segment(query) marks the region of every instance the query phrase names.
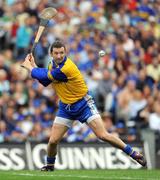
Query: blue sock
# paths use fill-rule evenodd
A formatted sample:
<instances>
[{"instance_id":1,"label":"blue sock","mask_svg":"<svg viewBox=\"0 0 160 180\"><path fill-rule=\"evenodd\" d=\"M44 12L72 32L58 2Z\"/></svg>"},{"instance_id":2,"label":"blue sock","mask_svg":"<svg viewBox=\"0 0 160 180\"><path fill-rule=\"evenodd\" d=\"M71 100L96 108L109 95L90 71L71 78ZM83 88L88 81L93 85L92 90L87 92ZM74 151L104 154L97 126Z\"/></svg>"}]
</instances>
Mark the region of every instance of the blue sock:
<instances>
[{"instance_id":1,"label":"blue sock","mask_svg":"<svg viewBox=\"0 0 160 180\"><path fill-rule=\"evenodd\" d=\"M135 151L134 150L130 156L134 159L135 159L137 152Z\"/></svg>"},{"instance_id":2,"label":"blue sock","mask_svg":"<svg viewBox=\"0 0 160 180\"><path fill-rule=\"evenodd\" d=\"M54 166L56 158L54 157L48 157L47 155L47 164L53 164Z\"/></svg>"},{"instance_id":3,"label":"blue sock","mask_svg":"<svg viewBox=\"0 0 160 180\"><path fill-rule=\"evenodd\" d=\"M130 155L133 153L133 150L131 146L130 145L126 145L123 151L127 154Z\"/></svg>"}]
</instances>

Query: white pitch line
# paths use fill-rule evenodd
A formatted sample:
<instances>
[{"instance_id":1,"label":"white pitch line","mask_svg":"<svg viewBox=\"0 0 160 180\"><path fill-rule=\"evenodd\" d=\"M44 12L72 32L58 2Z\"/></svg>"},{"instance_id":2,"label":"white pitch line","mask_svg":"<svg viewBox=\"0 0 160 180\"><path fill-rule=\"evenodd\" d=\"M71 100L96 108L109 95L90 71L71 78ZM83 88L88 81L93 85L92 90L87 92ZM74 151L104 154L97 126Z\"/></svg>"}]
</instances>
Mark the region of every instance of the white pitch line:
<instances>
[{"instance_id":1,"label":"white pitch line","mask_svg":"<svg viewBox=\"0 0 160 180\"><path fill-rule=\"evenodd\" d=\"M12 173L12 175L21 176L30 176L35 177L33 176L38 177L38 176L41 177L58 177L56 178L60 177L58 178L63 177L78 178L94 179L108 179L108 177L91 176L87 176L83 175L79 176L75 175L66 175L58 174L60 175L54 174L49 174L51 175L45 174L38 174L22 173ZM114 180L115 179L130 180L147 180L147 179L149 180L149 178L142 178L138 177L140 178L134 177L136 178L132 177L121 177L117 176L119 177L110 177ZM159 180L156 178L152 178L152 180Z\"/></svg>"}]
</instances>

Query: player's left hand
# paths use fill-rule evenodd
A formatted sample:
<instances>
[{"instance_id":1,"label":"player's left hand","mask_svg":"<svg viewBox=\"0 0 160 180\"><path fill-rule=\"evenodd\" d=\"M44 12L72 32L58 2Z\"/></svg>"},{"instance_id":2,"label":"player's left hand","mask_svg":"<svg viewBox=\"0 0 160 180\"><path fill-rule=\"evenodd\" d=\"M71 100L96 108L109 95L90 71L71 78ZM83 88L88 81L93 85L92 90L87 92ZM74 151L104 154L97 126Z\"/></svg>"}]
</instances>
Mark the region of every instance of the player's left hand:
<instances>
[{"instance_id":1,"label":"player's left hand","mask_svg":"<svg viewBox=\"0 0 160 180\"><path fill-rule=\"evenodd\" d=\"M35 62L34 56L31 54L33 53L29 54L29 61L30 61L32 66L34 67L38 67L37 66Z\"/></svg>"},{"instance_id":2,"label":"player's left hand","mask_svg":"<svg viewBox=\"0 0 160 180\"><path fill-rule=\"evenodd\" d=\"M31 57L32 59L31 54L28 54L25 59L23 63L21 64L21 68L22 67L30 71L31 71L34 67L31 62Z\"/></svg>"}]
</instances>

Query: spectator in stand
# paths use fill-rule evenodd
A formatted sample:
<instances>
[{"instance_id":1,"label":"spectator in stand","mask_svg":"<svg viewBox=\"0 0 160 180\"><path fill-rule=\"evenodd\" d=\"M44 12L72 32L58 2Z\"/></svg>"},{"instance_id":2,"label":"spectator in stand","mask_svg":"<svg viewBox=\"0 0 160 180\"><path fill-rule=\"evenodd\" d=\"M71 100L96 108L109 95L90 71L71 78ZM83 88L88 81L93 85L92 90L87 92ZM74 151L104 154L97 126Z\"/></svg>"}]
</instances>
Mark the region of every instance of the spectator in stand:
<instances>
[{"instance_id":1,"label":"spectator in stand","mask_svg":"<svg viewBox=\"0 0 160 180\"><path fill-rule=\"evenodd\" d=\"M7 72L5 70L1 69L0 70L0 95L1 97L4 92L8 92L10 88L10 85L8 80L7 79Z\"/></svg>"},{"instance_id":2,"label":"spectator in stand","mask_svg":"<svg viewBox=\"0 0 160 180\"><path fill-rule=\"evenodd\" d=\"M8 139L8 138L10 135L7 131L7 126L4 120L0 120L0 143L6 142Z\"/></svg>"},{"instance_id":3,"label":"spectator in stand","mask_svg":"<svg viewBox=\"0 0 160 180\"><path fill-rule=\"evenodd\" d=\"M154 83L152 79L148 76L147 75L146 68L144 69L145 68L141 69L140 70L138 73L138 78L136 84L136 88L142 91L143 91L146 86L150 86L148 87L152 88Z\"/></svg>"},{"instance_id":4,"label":"spectator in stand","mask_svg":"<svg viewBox=\"0 0 160 180\"><path fill-rule=\"evenodd\" d=\"M42 128L40 122L36 122L35 124L34 122L34 125L32 129L28 135L28 140L36 142L41 142L47 139L46 138L45 136Z\"/></svg>"},{"instance_id":5,"label":"spectator in stand","mask_svg":"<svg viewBox=\"0 0 160 180\"><path fill-rule=\"evenodd\" d=\"M28 17L27 16L24 20L24 24L21 24L19 27L17 31L16 42L17 53L16 58L21 60L22 58L23 60L28 51L29 46L31 42L32 30L30 26L30 18Z\"/></svg>"},{"instance_id":6,"label":"spectator in stand","mask_svg":"<svg viewBox=\"0 0 160 180\"><path fill-rule=\"evenodd\" d=\"M102 73L103 75L102 81L101 79L99 82L96 90L95 99L97 103L98 109L102 112L104 112L104 110L108 110L108 112L111 108L111 106L112 102L109 102L109 100L112 101L112 96L111 91L113 82L111 78L111 75L109 71L110 70L104 69ZM108 103L108 107L104 107L106 106L105 105L107 106L107 102Z\"/></svg>"},{"instance_id":7,"label":"spectator in stand","mask_svg":"<svg viewBox=\"0 0 160 180\"><path fill-rule=\"evenodd\" d=\"M160 131L160 102L158 101L157 100L154 104L154 112L150 114L148 119L149 125L150 128L156 131Z\"/></svg>"},{"instance_id":8,"label":"spectator in stand","mask_svg":"<svg viewBox=\"0 0 160 180\"><path fill-rule=\"evenodd\" d=\"M160 65L157 57L154 57L153 62L153 63L146 66L147 75L156 83L160 81Z\"/></svg>"},{"instance_id":9,"label":"spectator in stand","mask_svg":"<svg viewBox=\"0 0 160 180\"><path fill-rule=\"evenodd\" d=\"M130 100L128 100L128 94L134 95L134 91L140 90L148 104L138 113L139 120L135 123L142 122L148 122L148 116L153 112L153 107L160 95L160 77L159 73L160 55L159 56L160 48L159 44L160 40L160 25L159 21L160 13L159 9L160 1L145 0L141 1L132 0L112 1L83 0L53 1L39 0L35 1L13 0L1 2L0 13L0 74L0 109L1 113L0 121L5 122L6 126L3 130L7 135L6 141L12 141L17 139L15 137L20 136L22 141L30 137L18 130L14 134L15 138L11 138L13 134L8 131L10 125L4 121L7 117L6 112L7 108L14 109L15 113L10 113L11 122L16 126L20 124L19 117L24 122L29 121L24 112L26 112L36 120L32 123L39 123L36 128L31 130L33 138L29 138L38 141L41 139L47 139L48 129L44 135L41 131L45 126L43 120L50 115L44 110L49 109L55 114L57 107L57 97L49 87L45 89L36 82L32 82L27 76L27 72L21 70L19 60L23 58L23 52L27 52L30 48L37 30L39 19L39 13L44 7L53 6L57 8L58 12L57 18L50 21L47 30L41 40L36 50L36 56L42 60L36 63L43 67L48 65L48 48L57 37L63 39L65 43L69 44L68 52L79 68L83 71L83 75L94 98L96 93L101 91L106 93L106 87L100 85L103 80L103 73L104 69L109 70L112 85L110 86L109 95L102 96L101 102L107 107L99 107L99 101L96 102L98 106L104 113L109 110L112 114L113 126L115 125L120 136L127 140L127 133L131 135L132 140L135 135L139 136L137 131L132 130L128 132L123 123L116 124L120 118L128 119L128 111L127 107ZM131 94L127 92L126 96L122 94L127 88L129 80L134 80L135 88ZM102 49L106 51L106 56L98 58L98 51ZM92 134L87 136L87 141L95 139ZM105 103L106 96L113 97ZM141 114L143 114L147 120L142 121ZM127 116L120 116L119 112L123 112ZM119 97L121 92L123 98ZM146 124L141 126L146 128Z\"/></svg>"},{"instance_id":10,"label":"spectator in stand","mask_svg":"<svg viewBox=\"0 0 160 180\"><path fill-rule=\"evenodd\" d=\"M147 102L145 98L143 96L142 92L139 90L135 90L133 93L133 98L129 103L129 110L130 118L129 120L134 122L135 126L134 124L135 127L137 119L138 113L138 112L146 106Z\"/></svg>"},{"instance_id":11,"label":"spectator in stand","mask_svg":"<svg viewBox=\"0 0 160 180\"><path fill-rule=\"evenodd\" d=\"M136 81L130 80L129 80L124 88L118 93L117 98L117 105L116 114L117 120L121 120L123 121L126 126L130 118L129 104L133 98L133 95L136 89L135 82Z\"/></svg>"},{"instance_id":12,"label":"spectator in stand","mask_svg":"<svg viewBox=\"0 0 160 180\"><path fill-rule=\"evenodd\" d=\"M151 16L156 16L156 12L155 11L152 7L153 6L149 6L149 0L142 0L142 1L137 8L139 15L141 19L141 21L147 21L150 15Z\"/></svg>"}]
</instances>

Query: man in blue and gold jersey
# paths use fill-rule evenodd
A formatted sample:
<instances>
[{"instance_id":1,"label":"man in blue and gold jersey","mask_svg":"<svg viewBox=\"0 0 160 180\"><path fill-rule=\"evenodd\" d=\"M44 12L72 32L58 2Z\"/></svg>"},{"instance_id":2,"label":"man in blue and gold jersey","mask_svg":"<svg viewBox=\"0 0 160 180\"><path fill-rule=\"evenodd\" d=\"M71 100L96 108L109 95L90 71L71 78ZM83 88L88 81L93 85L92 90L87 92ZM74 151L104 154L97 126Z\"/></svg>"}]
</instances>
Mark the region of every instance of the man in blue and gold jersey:
<instances>
[{"instance_id":1,"label":"man in blue and gold jersey","mask_svg":"<svg viewBox=\"0 0 160 180\"><path fill-rule=\"evenodd\" d=\"M37 67L34 61L34 57L30 54L26 57L22 65L24 67L30 71L32 78L36 79L45 86L51 84L59 97L59 109L58 111L52 127L51 134L48 144L47 151L47 164L40 170L45 171L53 171L57 152L57 145L60 141L69 128L71 127L74 120L78 120L82 123L86 123L91 128L98 138L106 142L108 142L112 145L122 150L129 155L144 167L147 164L143 155L133 150L131 146L125 144L122 140L107 132L103 125L101 117L90 94L88 93L88 89L86 85L82 75L76 65L66 55L66 48L64 44L60 41L55 41L52 45L50 49L50 53L53 59L49 64L48 68L41 68Z\"/></svg>"}]
</instances>

